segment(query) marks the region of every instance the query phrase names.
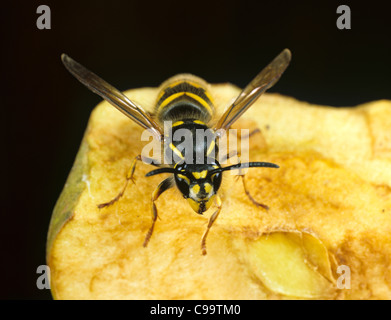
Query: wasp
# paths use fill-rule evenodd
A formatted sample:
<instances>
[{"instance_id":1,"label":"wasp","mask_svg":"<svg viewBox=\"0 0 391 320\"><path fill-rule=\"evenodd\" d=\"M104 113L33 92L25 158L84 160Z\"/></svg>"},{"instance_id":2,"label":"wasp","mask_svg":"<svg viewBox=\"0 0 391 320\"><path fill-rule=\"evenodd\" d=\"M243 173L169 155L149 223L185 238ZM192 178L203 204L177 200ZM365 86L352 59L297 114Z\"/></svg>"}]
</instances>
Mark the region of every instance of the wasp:
<instances>
[{"instance_id":1,"label":"wasp","mask_svg":"<svg viewBox=\"0 0 391 320\"><path fill-rule=\"evenodd\" d=\"M169 172L169 177L163 180L152 193L152 223L145 237L143 246L146 247L151 238L158 215L158 211L155 203L161 194L172 187L176 186L196 213L203 214L214 202L217 209L210 217L207 227L201 239L201 254L206 255L206 239L210 229L217 218L222 208L222 202L218 193L222 180L223 171L237 170L248 168L260 167L279 168L276 164L265 162L245 162L223 167L218 160L218 138L268 89L276 83L289 64L291 59L290 49L285 49L250 82L217 121L213 121L215 114L215 106L206 82L200 78L187 74L182 74L169 79L161 85L153 113L148 113L144 109L108 83L65 54L61 56L63 62L68 71L90 90L99 95L132 120L145 129L152 133L153 137L162 145L164 156L172 161L168 164L156 159L147 163L159 168L146 173L147 177ZM140 154L133 161L127 174L124 186L117 196L110 201L98 205L99 209L113 204L122 197L129 182L133 180L137 162L147 160ZM176 132L186 129L193 136L191 148L180 147L181 142L172 139ZM199 141L195 139L197 130L202 130L211 134L213 138ZM251 196L247 189L242 175L243 185L247 195L253 203L268 210L266 205L256 202ZM164 127L166 122L170 123L171 136L164 135Z\"/></svg>"}]
</instances>

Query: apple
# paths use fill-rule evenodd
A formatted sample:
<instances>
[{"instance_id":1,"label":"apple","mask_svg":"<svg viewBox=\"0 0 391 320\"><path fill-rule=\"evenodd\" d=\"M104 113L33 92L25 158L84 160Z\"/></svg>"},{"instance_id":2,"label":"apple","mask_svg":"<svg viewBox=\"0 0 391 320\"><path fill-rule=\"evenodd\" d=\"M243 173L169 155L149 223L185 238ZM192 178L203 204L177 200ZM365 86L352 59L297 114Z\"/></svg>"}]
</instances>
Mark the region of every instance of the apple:
<instances>
[{"instance_id":1,"label":"apple","mask_svg":"<svg viewBox=\"0 0 391 320\"><path fill-rule=\"evenodd\" d=\"M350 108L337 108L315 105L277 94L265 94L235 124L234 128L260 129L260 133L249 137L250 161L264 161L278 164L280 169L252 168L245 175L246 186L254 199L269 206L270 210L254 205L246 195L242 183L229 173L224 174L220 195L222 200L222 209L207 238L207 255L202 255L200 242L210 216L214 211L213 205L204 215L197 215L175 187L167 191L156 201L159 218L148 246L143 248L144 238L151 225L151 194L164 175L145 177L151 166L139 162L135 172L135 183L130 183L121 199L110 206L99 210L98 205L115 197L124 185L126 174L133 160L148 142L140 139L142 129L106 102L100 103L93 111L72 170L55 207L49 229L47 247L47 261L51 271L51 290L55 299L391 299L391 240L391 101L381 100ZM210 86L220 113L241 90L229 83ZM127 90L126 95L152 111L157 88Z\"/></svg>"}]
</instances>

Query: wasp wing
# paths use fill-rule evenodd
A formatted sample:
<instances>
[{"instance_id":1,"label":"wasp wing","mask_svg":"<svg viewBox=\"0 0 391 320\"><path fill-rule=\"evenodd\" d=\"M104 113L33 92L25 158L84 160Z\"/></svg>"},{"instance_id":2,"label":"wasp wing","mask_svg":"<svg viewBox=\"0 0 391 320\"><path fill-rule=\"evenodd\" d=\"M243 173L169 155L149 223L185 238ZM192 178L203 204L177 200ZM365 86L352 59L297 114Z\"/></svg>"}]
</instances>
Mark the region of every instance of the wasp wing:
<instances>
[{"instance_id":1,"label":"wasp wing","mask_svg":"<svg viewBox=\"0 0 391 320\"><path fill-rule=\"evenodd\" d=\"M284 49L279 55L256 76L243 90L232 105L228 108L219 120L215 128L216 130L221 129L227 130L260 96L263 93L274 85L288 66L291 59L291 53L289 49Z\"/></svg>"},{"instance_id":2,"label":"wasp wing","mask_svg":"<svg viewBox=\"0 0 391 320\"><path fill-rule=\"evenodd\" d=\"M79 80L83 84L92 91L106 100L120 111L145 129L151 131L160 141L163 134L161 127L141 108L133 102L117 89L112 86L102 79L71 58L65 54L62 54L61 58L67 70Z\"/></svg>"}]
</instances>

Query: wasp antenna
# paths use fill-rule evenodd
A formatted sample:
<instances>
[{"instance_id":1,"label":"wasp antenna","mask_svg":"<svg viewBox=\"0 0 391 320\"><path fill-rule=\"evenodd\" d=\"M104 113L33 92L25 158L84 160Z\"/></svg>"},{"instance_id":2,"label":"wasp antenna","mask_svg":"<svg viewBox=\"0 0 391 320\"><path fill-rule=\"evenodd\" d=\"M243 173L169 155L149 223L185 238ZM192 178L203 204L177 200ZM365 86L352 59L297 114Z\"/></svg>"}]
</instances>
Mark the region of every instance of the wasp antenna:
<instances>
[{"instance_id":1,"label":"wasp antenna","mask_svg":"<svg viewBox=\"0 0 391 320\"><path fill-rule=\"evenodd\" d=\"M246 166L243 168L249 167L247 168L254 167L265 167L274 168L278 168L280 167L276 164L267 162L249 162L251 163L247 163L241 164Z\"/></svg>"},{"instance_id":2,"label":"wasp antenna","mask_svg":"<svg viewBox=\"0 0 391 320\"><path fill-rule=\"evenodd\" d=\"M267 162L251 162L247 163L240 163L226 167L222 168L220 168L210 171L210 175L211 174L219 173L224 171L240 169L256 167L264 167L275 168L279 168L279 166L275 164Z\"/></svg>"},{"instance_id":3,"label":"wasp antenna","mask_svg":"<svg viewBox=\"0 0 391 320\"><path fill-rule=\"evenodd\" d=\"M172 168L159 168L161 169L157 169L149 172L145 175L147 177L163 173L176 173L177 171L176 169Z\"/></svg>"}]
</instances>

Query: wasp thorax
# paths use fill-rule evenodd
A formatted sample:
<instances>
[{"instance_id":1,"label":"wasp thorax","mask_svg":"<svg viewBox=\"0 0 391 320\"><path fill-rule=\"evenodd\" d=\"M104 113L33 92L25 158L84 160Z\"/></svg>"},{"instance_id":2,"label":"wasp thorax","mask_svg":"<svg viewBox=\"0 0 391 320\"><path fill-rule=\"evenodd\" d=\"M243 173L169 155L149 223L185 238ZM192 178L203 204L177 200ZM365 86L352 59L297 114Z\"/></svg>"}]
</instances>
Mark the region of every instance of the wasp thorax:
<instances>
[{"instance_id":1,"label":"wasp thorax","mask_svg":"<svg viewBox=\"0 0 391 320\"><path fill-rule=\"evenodd\" d=\"M198 120L184 119L173 123L170 121L165 121L165 155L164 159L165 163L170 164L181 162L203 164L207 157L214 158L218 152L218 149L216 145L216 137L214 131L207 126L203 121Z\"/></svg>"}]
</instances>

